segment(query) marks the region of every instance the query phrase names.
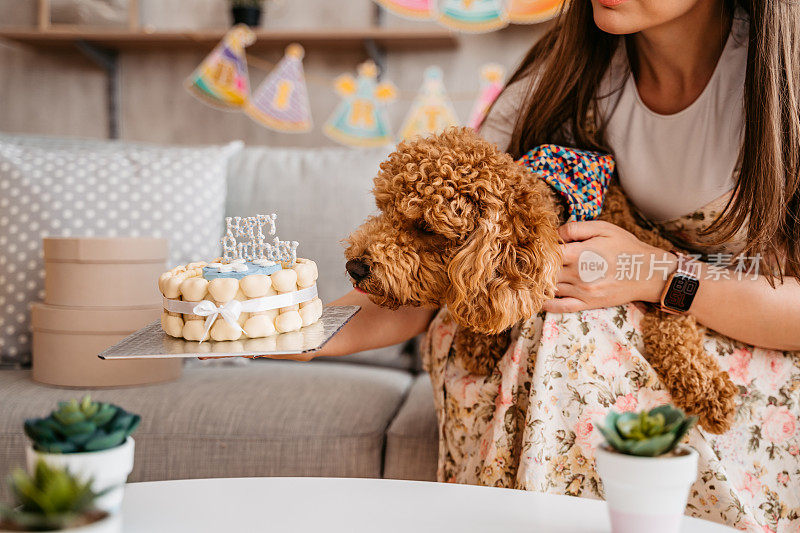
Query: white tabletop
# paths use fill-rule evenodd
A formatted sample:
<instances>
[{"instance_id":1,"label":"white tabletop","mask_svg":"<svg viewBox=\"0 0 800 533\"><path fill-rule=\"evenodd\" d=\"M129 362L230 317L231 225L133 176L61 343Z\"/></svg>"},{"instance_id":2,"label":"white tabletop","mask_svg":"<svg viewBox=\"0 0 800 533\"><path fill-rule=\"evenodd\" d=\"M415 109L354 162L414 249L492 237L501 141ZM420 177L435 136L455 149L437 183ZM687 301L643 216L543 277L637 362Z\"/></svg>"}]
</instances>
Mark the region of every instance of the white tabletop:
<instances>
[{"instance_id":1,"label":"white tabletop","mask_svg":"<svg viewBox=\"0 0 800 533\"><path fill-rule=\"evenodd\" d=\"M605 503L597 500L487 487L391 480L316 478L229 478L136 483L127 485L123 506L123 533L200 532L248 533L261 531L282 532L434 532L457 531L461 533L492 531L538 533L597 533L610 531ZM717 524L686 517L683 523L683 533L725 533L735 531Z\"/></svg>"}]
</instances>

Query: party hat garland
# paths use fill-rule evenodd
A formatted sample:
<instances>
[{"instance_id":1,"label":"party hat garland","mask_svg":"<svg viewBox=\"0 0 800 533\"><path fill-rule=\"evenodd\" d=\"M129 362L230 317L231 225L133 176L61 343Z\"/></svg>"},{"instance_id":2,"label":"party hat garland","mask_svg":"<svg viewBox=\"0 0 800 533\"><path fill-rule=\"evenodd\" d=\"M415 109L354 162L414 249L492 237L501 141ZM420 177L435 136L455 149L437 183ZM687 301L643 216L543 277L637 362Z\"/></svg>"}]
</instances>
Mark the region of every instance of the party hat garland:
<instances>
[{"instance_id":1,"label":"party hat garland","mask_svg":"<svg viewBox=\"0 0 800 533\"><path fill-rule=\"evenodd\" d=\"M222 40L185 81L184 86L193 95L208 105L225 110L242 110L252 119L270 129L284 133L311 132L312 124L309 98L302 61L305 53L301 45L294 43L287 47L284 56L277 65L245 54L245 47L255 42L255 33L246 25L237 25L224 35ZM371 60L359 65L357 77L347 74L337 78L333 84L342 99L324 125L323 133L339 143L355 146L382 146L394 142L386 107L397 95L397 90L391 82L377 83L377 66ZM432 66L425 70L422 86L415 96L399 133L401 139L438 132L460 123L443 82L442 69ZM488 109L502 90L504 71L500 65L486 65L482 70L481 91L473 106L468 125L478 128ZM253 94L249 95L248 62L269 73ZM459 0L457 5L464 9L477 9L490 5L484 0ZM436 0L391 0L410 6L435 8ZM474 98L475 94L465 94L455 98ZM501 0L492 0L496 5ZM453 7L457 4L448 0Z\"/></svg>"},{"instance_id":2,"label":"party hat garland","mask_svg":"<svg viewBox=\"0 0 800 533\"><path fill-rule=\"evenodd\" d=\"M437 0L386 0L373 0L378 4L398 16L413 19L437 19L440 24L455 30L466 32L487 32L505 27L508 23L523 24L531 24L546 21L556 16L566 0ZM437 10L437 2L440 6Z\"/></svg>"},{"instance_id":3,"label":"party hat garland","mask_svg":"<svg viewBox=\"0 0 800 533\"><path fill-rule=\"evenodd\" d=\"M508 22L503 12L501 0L443 0L437 20L444 26L461 31L478 33L496 30L506 26Z\"/></svg>"},{"instance_id":4,"label":"party hat garland","mask_svg":"<svg viewBox=\"0 0 800 533\"><path fill-rule=\"evenodd\" d=\"M476 130L480 127L490 107L502 91L505 74L505 69L502 65L492 63L484 65L481 69L481 90L479 95L473 106L468 124L468 126Z\"/></svg>"},{"instance_id":5,"label":"party hat garland","mask_svg":"<svg viewBox=\"0 0 800 533\"><path fill-rule=\"evenodd\" d=\"M270 129L281 132L294 133L309 132L312 127L309 98L305 80L302 62L304 51L302 46L296 43L288 46L284 57L259 86L245 107L245 113L253 119Z\"/></svg>"},{"instance_id":6,"label":"party hat garland","mask_svg":"<svg viewBox=\"0 0 800 533\"><path fill-rule=\"evenodd\" d=\"M375 0L378 4L395 14L405 18L414 19L429 19L433 17L434 9L434 0Z\"/></svg>"},{"instance_id":7,"label":"party hat garland","mask_svg":"<svg viewBox=\"0 0 800 533\"><path fill-rule=\"evenodd\" d=\"M441 68L434 66L430 66L425 69L423 83L419 92L413 102L400 131L399 138L406 139L419 135L424 135L441 131L450 126L456 126L460 124L452 104L447 94L443 81L443 74Z\"/></svg>"},{"instance_id":8,"label":"party hat garland","mask_svg":"<svg viewBox=\"0 0 800 533\"><path fill-rule=\"evenodd\" d=\"M542 22L550 19L557 15L565 0L510 0L507 7L506 16L510 22L518 24L529 24Z\"/></svg>"},{"instance_id":9,"label":"party hat garland","mask_svg":"<svg viewBox=\"0 0 800 533\"><path fill-rule=\"evenodd\" d=\"M249 84L246 58L244 48L255 41L255 35L249 27L242 23L233 27L186 81L184 85L189 92L205 103L221 109L234 109L242 107L247 100L249 93Z\"/></svg>"},{"instance_id":10,"label":"party hat garland","mask_svg":"<svg viewBox=\"0 0 800 533\"><path fill-rule=\"evenodd\" d=\"M324 126L323 131L327 137L343 144L366 147L387 145L393 141L387 113L384 104L396 98L396 88L389 82L377 83L377 67L371 60L358 66L358 77L354 78L348 74L340 76L335 83L336 90L343 98L342 102L338 105Z\"/></svg>"}]
</instances>

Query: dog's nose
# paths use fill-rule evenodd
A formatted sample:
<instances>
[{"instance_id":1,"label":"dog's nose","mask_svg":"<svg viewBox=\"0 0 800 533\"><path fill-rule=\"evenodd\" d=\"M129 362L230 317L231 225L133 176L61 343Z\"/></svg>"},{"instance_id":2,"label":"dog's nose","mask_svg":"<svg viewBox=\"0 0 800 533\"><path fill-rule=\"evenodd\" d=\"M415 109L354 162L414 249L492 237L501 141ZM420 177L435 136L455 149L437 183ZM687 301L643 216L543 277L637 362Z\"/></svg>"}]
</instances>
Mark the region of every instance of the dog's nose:
<instances>
[{"instance_id":1,"label":"dog's nose","mask_svg":"<svg viewBox=\"0 0 800 533\"><path fill-rule=\"evenodd\" d=\"M346 265L346 269L349 274L354 281L358 282L368 277L370 272L370 268L368 264L358 259L352 259L347 261Z\"/></svg>"}]
</instances>

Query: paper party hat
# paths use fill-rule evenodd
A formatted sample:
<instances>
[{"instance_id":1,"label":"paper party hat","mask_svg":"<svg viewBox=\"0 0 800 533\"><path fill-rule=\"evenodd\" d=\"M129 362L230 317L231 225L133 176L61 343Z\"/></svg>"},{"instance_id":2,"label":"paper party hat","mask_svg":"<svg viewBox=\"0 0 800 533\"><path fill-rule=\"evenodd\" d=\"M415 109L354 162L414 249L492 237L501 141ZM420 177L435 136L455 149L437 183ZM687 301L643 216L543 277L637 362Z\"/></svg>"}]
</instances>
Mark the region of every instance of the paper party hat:
<instances>
[{"instance_id":1,"label":"paper party hat","mask_svg":"<svg viewBox=\"0 0 800 533\"><path fill-rule=\"evenodd\" d=\"M205 103L218 108L224 109L241 108L245 103L249 94L249 83L246 58L244 48L255 41L255 35L249 27L242 23L233 27L186 81L184 85L189 92Z\"/></svg>"},{"instance_id":2,"label":"paper party hat","mask_svg":"<svg viewBox=\"0 0 800 533\"><path fill-rule=\"evenodd\" d=\"M506 26L508 22L503 12L501 0L444 0L441 5L438 19L441 24L447 27L466 32L489 32Z\"/></svg>"},{"instance_id":3,"label":"paper party hat","mask_svg":"<svg viewBox=\"0 0 800 533\"><path fill-rule=\"evenodd\" d=\"M565 0L510 0L507 8L506 15L510 22L518 24L529 24L542 22L550 19L557 15Z\"/></svg>"},{"instance_id":4,"label":"paper party hat","mask_svg":"<svg viewBox=\"0 0 800 533\"><path fill-rule=\"evenodd\" d=\"M422 85L409 110L399 134L400 138L405 139L420 135L425 135L441 131L450 126L456 126L460 124L452 104L447 94L443 81L443 72L438 66L431 66L425 69Z\"/></svg>"},{"instance_id":5,"label":"paper party hat","mask_svg":"<svg viewBox=\"0 0 800 533\"><path fill-rule=\"evenodd\" d=\"M434 7L434 0L374 0L380 5L395 14L406 18L415 19L429 19L433 17Z\"/></svg>"},{"instance_id":6,"label":"paper party hat","mask_svg":"<svg viewBox=\"0 0 800 533\"><path fill-rule=\"evenodd\" d=\"M343 98L342 102L337 106L323 128L323 133L330 138L343 144L354 146L383 146L391 143L393 139L386 110L383 104L395 98L397 89L389 82L377 83L377 67L371 60L359 65L357 79L347 73L336 79L336 90Z\"/></svg>"},{"instance_id":7,"label":"paper party hat","mask_svg":"<svg viewBox=\"0 0 800 533\"><path fill-rule=\"evenodd\" d=\"M245 106L245 113L253 119L270 129L281 132L306 132L311 130L312 126L309 99L304 74L302 62L304 51L301 45L295 43L288 46L284 57L259 86Z\"/></svg>"},{"instance_id":8,"label":"paper party hat","mask_svg":"<svg viewBox=\"0 0 800 533\"><path fill-rule=\"evenodd\" d=\"M479 128L492 104L502 91L505 74L505 68L501 65L493 63L484 65L481 69L481 90L479 95L473 106L468 124L468 126L476 130Z\"/></svg>"}]
</instances>

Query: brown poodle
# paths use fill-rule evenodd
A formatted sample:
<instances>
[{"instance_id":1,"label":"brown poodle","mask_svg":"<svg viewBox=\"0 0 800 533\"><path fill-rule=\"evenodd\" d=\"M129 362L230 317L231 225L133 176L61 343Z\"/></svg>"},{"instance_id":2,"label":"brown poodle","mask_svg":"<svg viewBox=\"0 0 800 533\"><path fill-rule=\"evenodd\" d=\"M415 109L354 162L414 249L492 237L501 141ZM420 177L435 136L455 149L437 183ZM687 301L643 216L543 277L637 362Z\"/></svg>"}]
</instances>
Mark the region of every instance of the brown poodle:
<instances>
[{"instance_id":1,"label":"brown poodle","mask_svg":"<svg viewBox=\"0 0 800 533\"><path fill-rule=\"evenodd\" d=\"M544 301L554 296L561 259L557 229L564 219L565 206L546 182L470 130L453 128L440 135L403 142L380 166L373 192L381 214L370 218L348 238L347 269L356 288L369 294L373 303L392 308L403 305L447 307L459 327L453 342L454 355L469 372L488 374L507 349L511 327L538 314ZM672 315L654 309L647 312L642 324L648 359L668 389L675 404L698 417L705 430L718 434L730 428L735 412L736 387L702 346L702 331L693 317ZM618 186L612 183L605 196L601 219L617 224L645 242L666 250L674 248L665 238L637 224L629 203Z\"/></svg>"}]
</instances>

